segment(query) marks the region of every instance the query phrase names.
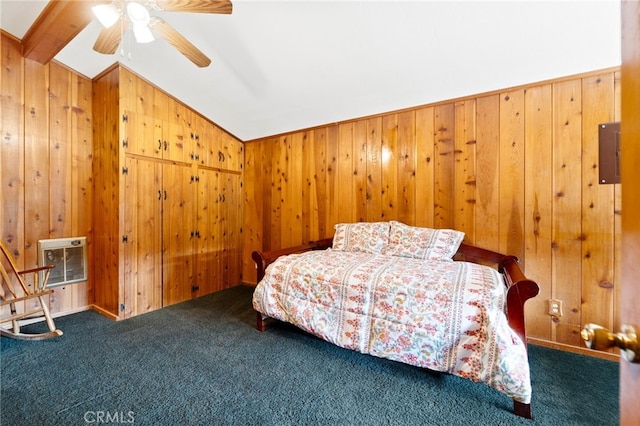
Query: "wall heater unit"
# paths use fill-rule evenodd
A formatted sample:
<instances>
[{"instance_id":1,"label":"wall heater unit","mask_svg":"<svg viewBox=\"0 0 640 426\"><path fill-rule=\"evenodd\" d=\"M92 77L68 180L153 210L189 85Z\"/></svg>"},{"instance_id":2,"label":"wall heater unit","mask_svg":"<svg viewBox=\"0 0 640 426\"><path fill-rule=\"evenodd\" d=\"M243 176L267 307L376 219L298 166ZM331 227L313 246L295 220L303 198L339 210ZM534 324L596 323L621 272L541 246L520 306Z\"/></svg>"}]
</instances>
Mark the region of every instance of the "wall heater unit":
<instances>
[{"instance_id":1,"label":"wall heater unit","mask_svg":"<svg viewBox=\"0 0 640 426\"><path fill-rule=\"evenodd\" d=\"M55 265L55 268L51 269L48 282L48 287L59 286L88 280L87 267L87 256L86 237L76 237L72 238L66 238L39 240L38 242L39 266L51 264Z\"/></svg>"}]
</instances>

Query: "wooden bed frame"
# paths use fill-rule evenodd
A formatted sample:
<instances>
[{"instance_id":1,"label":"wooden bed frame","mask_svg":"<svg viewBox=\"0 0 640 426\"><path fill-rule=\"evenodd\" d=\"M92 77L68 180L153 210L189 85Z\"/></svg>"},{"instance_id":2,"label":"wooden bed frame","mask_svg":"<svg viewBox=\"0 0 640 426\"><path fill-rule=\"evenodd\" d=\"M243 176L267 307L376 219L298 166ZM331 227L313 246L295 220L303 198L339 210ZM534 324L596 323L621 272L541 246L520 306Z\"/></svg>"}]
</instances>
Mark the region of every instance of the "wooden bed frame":
<instances>
[{"instance_id":1,"label":"wooden bed frame","mask_svg":"<svg viewBox=\"0 0 640 426\"><path fill-rule=\"evenodd\" d=\"M454 260L471 262L493 267L503 274L508 289L507 294L507 305L506 312L509 325L519 336L526 346L526 336L524 310L524 305L527 300L536 296L539 292L539 288L536 282L526 278L521 269L516 256L506 255L500 253L466 244L462 244L454 256ZM299 246L264 252L258 251L252 252L252 258L256 264L258 282L263 279L266 267L280 256L314 250L323 250L332 246L332 238L327 238ZM514 413L519 416L531 419L532 415L531 404L526 404L514 400ZM266 325L265 321L268 317L257 311L257 329L262 332L266 330Z\"/></svg>"}]
</instances>

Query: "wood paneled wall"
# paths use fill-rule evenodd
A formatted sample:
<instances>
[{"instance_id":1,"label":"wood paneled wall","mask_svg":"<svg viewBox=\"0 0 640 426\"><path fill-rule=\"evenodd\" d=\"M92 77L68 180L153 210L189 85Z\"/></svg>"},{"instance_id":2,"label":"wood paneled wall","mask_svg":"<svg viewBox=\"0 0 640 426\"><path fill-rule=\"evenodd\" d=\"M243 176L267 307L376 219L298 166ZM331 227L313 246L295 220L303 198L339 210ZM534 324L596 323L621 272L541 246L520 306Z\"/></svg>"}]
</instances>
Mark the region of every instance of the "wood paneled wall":
<instances>
[{"instance_id":1,"label":"wood paneled wall","mask_svg":"<svg viewBox=\"0 0 640 426\"><path fill-rule=\"evenodd\" d=\"M2 45L0 63L1 134L0 171L2 184L0 188L0 215L1 237L13 252L20 267L27 268L37 265L37 244L39 239L85 236L90 240L91 229L92 165L91 80L77 74L54 62L44 65L22 57L19 41L2 32L0 36ZM84 309L89 305L88 282L56 287L50 298L50 307L53 314Z\"/></svg>"},{"instance_id":2,"label":"wood paneled wall","mask_svg":"<svg viewBox=\"0 0 640 426\"><path fill-rule=\"evenodd\" d=\"M540 295L526 306L529 338L577 347L583 346L579 334L582 324L592 322L618 330L617 291L619 279L620 205L620 185L599 185L598 172L598 124L619 120L620 90L618 69L611 69L364 118L245 142L244 281L255 284L255 269L250 256L251 251L275 249L333 235L333 225L340 222L394 220L420 226L460 229L466 233L466 242L518 256L528 276L540 283ZM548 315L548 299L562 300L563 316L556 319Z\"/></svg>"}]
</instances>

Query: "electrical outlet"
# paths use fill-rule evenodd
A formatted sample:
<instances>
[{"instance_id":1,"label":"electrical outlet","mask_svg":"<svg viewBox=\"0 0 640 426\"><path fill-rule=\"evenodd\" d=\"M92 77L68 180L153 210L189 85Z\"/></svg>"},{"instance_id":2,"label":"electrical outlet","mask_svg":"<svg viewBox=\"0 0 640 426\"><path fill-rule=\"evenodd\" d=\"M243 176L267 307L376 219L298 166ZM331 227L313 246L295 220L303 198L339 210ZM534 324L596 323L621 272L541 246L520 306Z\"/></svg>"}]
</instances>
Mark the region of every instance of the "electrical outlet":
<instances>
[{"instance_id":1,"label":"electrical outlet","mask_svg":"<svg viewBox=\"0 0 640 426\"><path fill-rule=\"evenodd\" d=\"M563 315L562 308L562 301L560 300L555 299L551 299L547 302L549 302L549 315L552 316L556 317L560 317Z\"/></svg>"}]
</instances>

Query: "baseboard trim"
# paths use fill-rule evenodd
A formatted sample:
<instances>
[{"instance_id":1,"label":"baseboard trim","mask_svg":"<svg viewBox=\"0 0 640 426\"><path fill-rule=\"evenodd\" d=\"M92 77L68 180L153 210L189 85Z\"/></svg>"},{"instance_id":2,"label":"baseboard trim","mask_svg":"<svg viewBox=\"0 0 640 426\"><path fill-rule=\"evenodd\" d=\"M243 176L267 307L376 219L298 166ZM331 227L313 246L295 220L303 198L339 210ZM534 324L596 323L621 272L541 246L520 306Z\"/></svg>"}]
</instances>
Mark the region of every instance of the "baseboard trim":
<instances>
[{"instance_id":1,"label":"baseboard trim","mask_svg":"<svg viewBox=\"0 0 640 426\"><path fill-rule=\"evenodd\" d=\"M60 317L85 311L90 310L92 306L84 306L67 311L55 313L51 313L51 317L55 319ZM20 320L18 321L21 326L28 325L36 323L45 321L44 315L39 317L31 318ZM7 322L0 327L8 329L12 327L11 323Z\"/></svg>"},{"instance_id":2,"label":"baseboard trim","mask_svg":"<svg viewBox=\"0 0 640 426\"><path fill-rule=\"evenodd\" d=\"M541 339L533 338L527 338L527 342L531 344L568 352L580 354L608 360L618 362L620 361L620 355L608 352L598 351L586 348L582 348L560 343L553 342Z\"/></svg>"},{"instance_id":3,"label":"baseboard trim","mask_svg":"<svg viewBox=\"0 0 640 426\"><path fill-rule=\"evenodd\" d=\"M90 309L106 317L115 321L119 320L118 316L96 305L92 305L91 304Z\"/></svg>"}]
</instances>

